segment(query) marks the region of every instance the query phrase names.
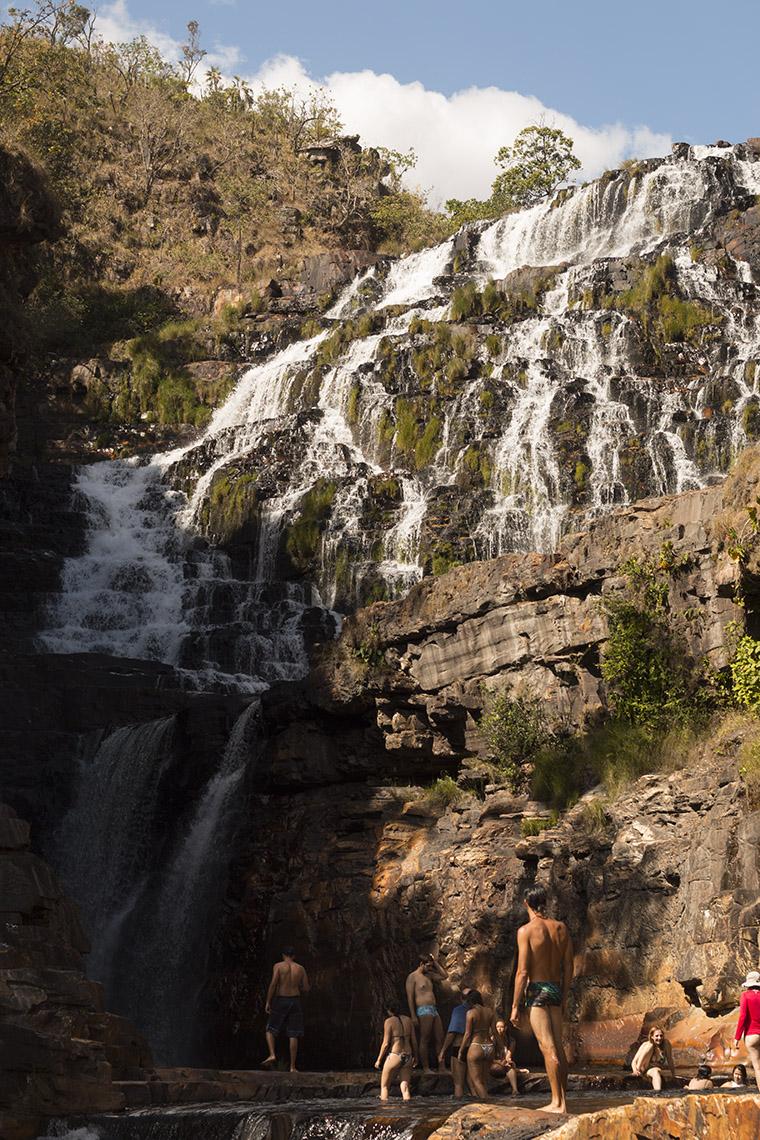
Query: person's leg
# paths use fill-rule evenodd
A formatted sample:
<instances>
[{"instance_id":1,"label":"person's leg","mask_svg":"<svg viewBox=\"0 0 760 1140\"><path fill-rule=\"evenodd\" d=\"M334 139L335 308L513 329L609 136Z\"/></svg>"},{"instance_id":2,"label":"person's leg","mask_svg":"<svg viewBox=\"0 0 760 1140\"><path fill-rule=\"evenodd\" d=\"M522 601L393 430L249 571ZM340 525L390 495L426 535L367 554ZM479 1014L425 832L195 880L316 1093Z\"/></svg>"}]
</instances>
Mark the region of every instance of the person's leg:
<instances>
[{"instance_id":1,"label":"person's leg","mask_svg":"<svg viewBox=\"0 0 760 1140\"><path fill-rule=\"evenodd\" d=\"M262 1066L267 1066L276 1062L276 1039L274 1033L267 1029L266 1032L266 1038L268 1049L268 1055L262 1062Z\"/></svg>"},{"instance_id":2,"label":"person's leg","mask_svg":"<svg viewBox=\"0 0 760 1140\"><path fill-rule=\"evenodd\" d=\"M754 1034L745 1037L745 1046L754 1071L758 1089L760 1092L760 1035Z\"/></svg>"},{"instance_id":3,"label":"person's leg","mask_svg":"<svg viewBox=\"0 0 760 1140\"><path fill-rule=\"evenodd\" d=\"M453 1080L454 1092L454 1097L461 1099L465 1094L466 1067L466 1063L459 1060L456 1051L452 1054L451 1063L451 1071Z\"/></svg>"},{"instance_id":4,"label":"person's leg","mask_svg":"<svg viewBox=\"0 0 760 1140\"><path fill-rule=\"evenodd\" d=\"M564 1113L566 1109L565 1097L562 1082L562 1068L555 1041L550 1012L546 1007L530 1006L529 1011L530 1024L543 1056L552 1096L551 1103L542 1110L560 1113Z\"/></svg>"},{"instance_id":5,"label":"person's leg","mask_svg":"<svg viewBox=\"0 0 760 1140\"><path fill-rule=\"evenodd\" d=\"M292 1036L289 1038L290 1058L290 1072L297 1072L296 1063L300 1037L296 1036Z\"/></svg>"},{"instance_id":6,"label":"person's leg","mask_svg":"<svg viewBox=\"0 0 760 1140\"><path fill-rule=\"evenodd\" d=\"M562 1011L560 1007L550 1007L549 1010L552 1026L552 1031L554 1039L556 1051L560 1062L561 1078L561 1083L564 1094L566 1097L569 1071L569 1067L564 1047L563 1036L563 1024Z\"/></svg>"},{"instance_id":7,"label":"person's leg","mask_svg":"<svg viewBox=\"0 0 760 1140\"><path fill-rule=\"evenodd\" d=\"M433 1028L435 1017L427 1015L419 1017L419 1049L421 1066L424 1072L428 1073L431 1072L429 1061L429 1052Z\"/></svg>"},{"instance_id":8,"label":"person's leg","mask_svg":"<svg viewBox=\"0 0 760 1140\"><path fill-rule=\"evenodd\" d=\"M406 1064L401 1068L400 1075L400 1088L403 1100L407 1101L411 1099L411 1090L410 1086L412 1069L410 1064Z\"/></svg>"},{"instance_id":9,"label":"person's leg","mask_svg":"<svg viewBox=\"0 0 760 1140\"><path fill-rule=\"evenodd\" d=\"M662 1077L662 1073L660 1069L656 1067L649 1068L646 1075L652 1080L652 1086L654 1091L661 1091L663 1086Z\"/></svg>"},{"instance_id":10,"label":"person's leg","mask_svg":"<svg viewBox=\"0 0 760 1140\"><path fill-rule=\"evenodd\" d=\"M467 1053L467 1070L468 1082L473 1095L482 1098L488 1096L487 1086L484 1080L483 1073L483 1061L482 1050L478 1044L471 1044Z\"/></svg>"},{"instance_id":11,"label":"person's leg","mask_svg":"<svg viewBox=\"0 0 760 1140\"><path fill-rule=\"evenodd\" d=\"M517 1095L519 1092L519 1088L517 1075L517 1071L515 1067L511 1067L507 1069L506 1076L512 1090L513 1095Z\"/></svg>"},{"instance_id":12,"label":"person's leg","mask_svg":"<svg viewBox=\"0 0 760 1140\"><path fill-rule=\"evenodd\" d=\"M398 1054L391 1053L387 1055L381 1074L381 1086L380 1097L381 1101L387 1101L389 1098L389 1093L394 1074L400 1066Z\"/></svg>"}]
</instances>

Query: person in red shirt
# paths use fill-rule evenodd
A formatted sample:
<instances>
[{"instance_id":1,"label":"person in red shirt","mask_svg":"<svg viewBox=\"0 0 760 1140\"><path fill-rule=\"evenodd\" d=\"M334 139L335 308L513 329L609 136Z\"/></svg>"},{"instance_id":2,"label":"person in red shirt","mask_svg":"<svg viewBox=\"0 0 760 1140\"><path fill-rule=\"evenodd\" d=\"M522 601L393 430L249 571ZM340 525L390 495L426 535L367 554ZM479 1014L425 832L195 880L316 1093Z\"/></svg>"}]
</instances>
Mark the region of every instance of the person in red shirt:
<instances>
[{"instance_id":1,"label":"person in red shirt","mask_svg":"<svg viewBox=\"0 0 760 1140\"><path fill-rule=\"evenodd\" d=\"M740 1002L739 1018L735 1034L735 1047L738 1048L740 1040L744 1037L746 1049L754 1070L757 1085L760 1090L760 971L750 971L742 985L743 991Z\"/></svg>"}]
</instances>

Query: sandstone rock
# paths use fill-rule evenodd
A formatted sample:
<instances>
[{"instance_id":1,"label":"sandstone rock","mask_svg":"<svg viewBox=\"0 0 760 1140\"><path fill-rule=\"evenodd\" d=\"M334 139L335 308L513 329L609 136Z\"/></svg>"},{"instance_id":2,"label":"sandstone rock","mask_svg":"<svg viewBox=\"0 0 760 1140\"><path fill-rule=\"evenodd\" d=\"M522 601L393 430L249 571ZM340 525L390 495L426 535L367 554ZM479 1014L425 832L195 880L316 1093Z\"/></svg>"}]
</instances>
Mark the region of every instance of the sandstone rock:
<instances>
[{"instance_id":1,"label":"sandstone rock","mask_svg":"<svg viewBox=\"0 0 760 1140\"><path fill-rule=\"evenodd\" d=\"M651 1097L636 1099L633 1104L580 1116L551 1133L552 1140L630 1140L634 1136L643 1140L659 1140L664 1137L707 1140L754 1140L760 1132L760 1095L689 1095L679 1100L669 1101Z\"/></svg>"},{"instance_id":2,"label":"sandstone rock","mask_svg":"<svg viewBox=\"0 0 760 1140\"><path fill-rule=\"evenodd\" d=\"M473 1104L459 1109L452 1114L443 1126L431 1133L429 1140L469 1140L474 1137L496 1140L526 1140L552 1132L563 1117L526 1108L487 1104Z\"/></svg>"}]
</instances>

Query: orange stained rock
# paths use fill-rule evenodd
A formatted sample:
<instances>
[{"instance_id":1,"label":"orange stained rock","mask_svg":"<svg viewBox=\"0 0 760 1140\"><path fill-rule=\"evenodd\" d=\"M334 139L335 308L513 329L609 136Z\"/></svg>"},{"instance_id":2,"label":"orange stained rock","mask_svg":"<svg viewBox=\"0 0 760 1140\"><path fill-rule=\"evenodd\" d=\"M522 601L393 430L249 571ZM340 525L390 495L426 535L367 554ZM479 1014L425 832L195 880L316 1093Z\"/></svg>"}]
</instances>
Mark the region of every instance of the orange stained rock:
<instances>
[{"instance_id":1,"label":"orange stained rock","mask_svg":"<svg viewBox=\"0 0 760 1140\"><path fill-rule=\"evenodd\" d=\"M549 1133L551 1140L632 1140L633 1136L641 1140L716 1140L756 1140L760 1134L760 1094L714 1094L696 1095L669 1101L639 1097L631 1104L579 1116ZM453 1133L445 1140L455 1140L457 1134Z\"/></svg>"}]
</instances>

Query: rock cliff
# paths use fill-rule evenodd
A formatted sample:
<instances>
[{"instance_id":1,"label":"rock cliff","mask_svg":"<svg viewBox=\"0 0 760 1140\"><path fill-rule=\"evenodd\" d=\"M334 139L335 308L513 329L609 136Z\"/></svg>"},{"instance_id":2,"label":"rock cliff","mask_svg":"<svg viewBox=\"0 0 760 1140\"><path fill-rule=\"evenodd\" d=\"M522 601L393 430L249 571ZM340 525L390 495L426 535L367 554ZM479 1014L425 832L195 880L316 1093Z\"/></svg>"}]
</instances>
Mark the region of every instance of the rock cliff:
<instances>
[{"instance_id":1,"label":"rock cliff","mask_svg":"<svg viewBox=\"0 0 760 1140\"><path fill-rule=\"evenodd\" d=\"M578 1060L624 1062L652 1020L665 1020L684 1064L727 1045L731 1024L719 1018L736 1006L739 979L758 956L758 814L749 807L737 764L737 753L751 725L739 720L689 756L689 770L647 776L607 804L594 792L553 829L546 808L491 785L482 798L467 792L447 807L422 787L443 770L461 776L476 770L483 744L478 731L484 684L542 692L557 716L580 727L606 707L599 663L607 632L600 600L623 589L622 564L635 553L643 558L669 542L682 567L670 583L670 606L700 612L693 624L693 649L721 667L728 660L727 626L740 612L733 599L740 571L724 549L725 531L757 493L758 456L748 452L724 485L623 509L566 541L557 558L512 556L455 570L415 587L404 601L374 605L347 622L338 644L324 647L298 702L285 690L264 700L266 744L259 759L244 838L232 874L230 911L218 934L210 984L215 1048L231 1064L249 1055L261 1016L266 968L284 940L296 941L316 977L309 1015L321 1038L313 1055L334 1066L369 1058L381 1000L398 991L419 947L440 949L454 973L471 977L500 1003L509 998L522 889L537 878L549 882L576 941L578 975L573 987L572 1039ZM539 816L548 826L537 838L522 837L522 820ZM752 566L744 567L745 587L752 591Z\"/></svg>"},{"instance_id":2,"label":"rock cliff","mask_svg":"<svg viewBox=\"0 0 760 1140\"><path fill-rule=\"evenodd\" d=\"M126 1021L104 1011L102 987L85 979L84 956L90 948L75 907L65 895L52 869L30 850L29 826L5 805L0 805L0 1132L6 1140L38 1136L42 1117L64 1112L110 1111L123 1107L123 1094L113 1085L113 1079L139 1079L151 1064L150 1052L144 1040Z\"/></svg>"}]
</instances>

